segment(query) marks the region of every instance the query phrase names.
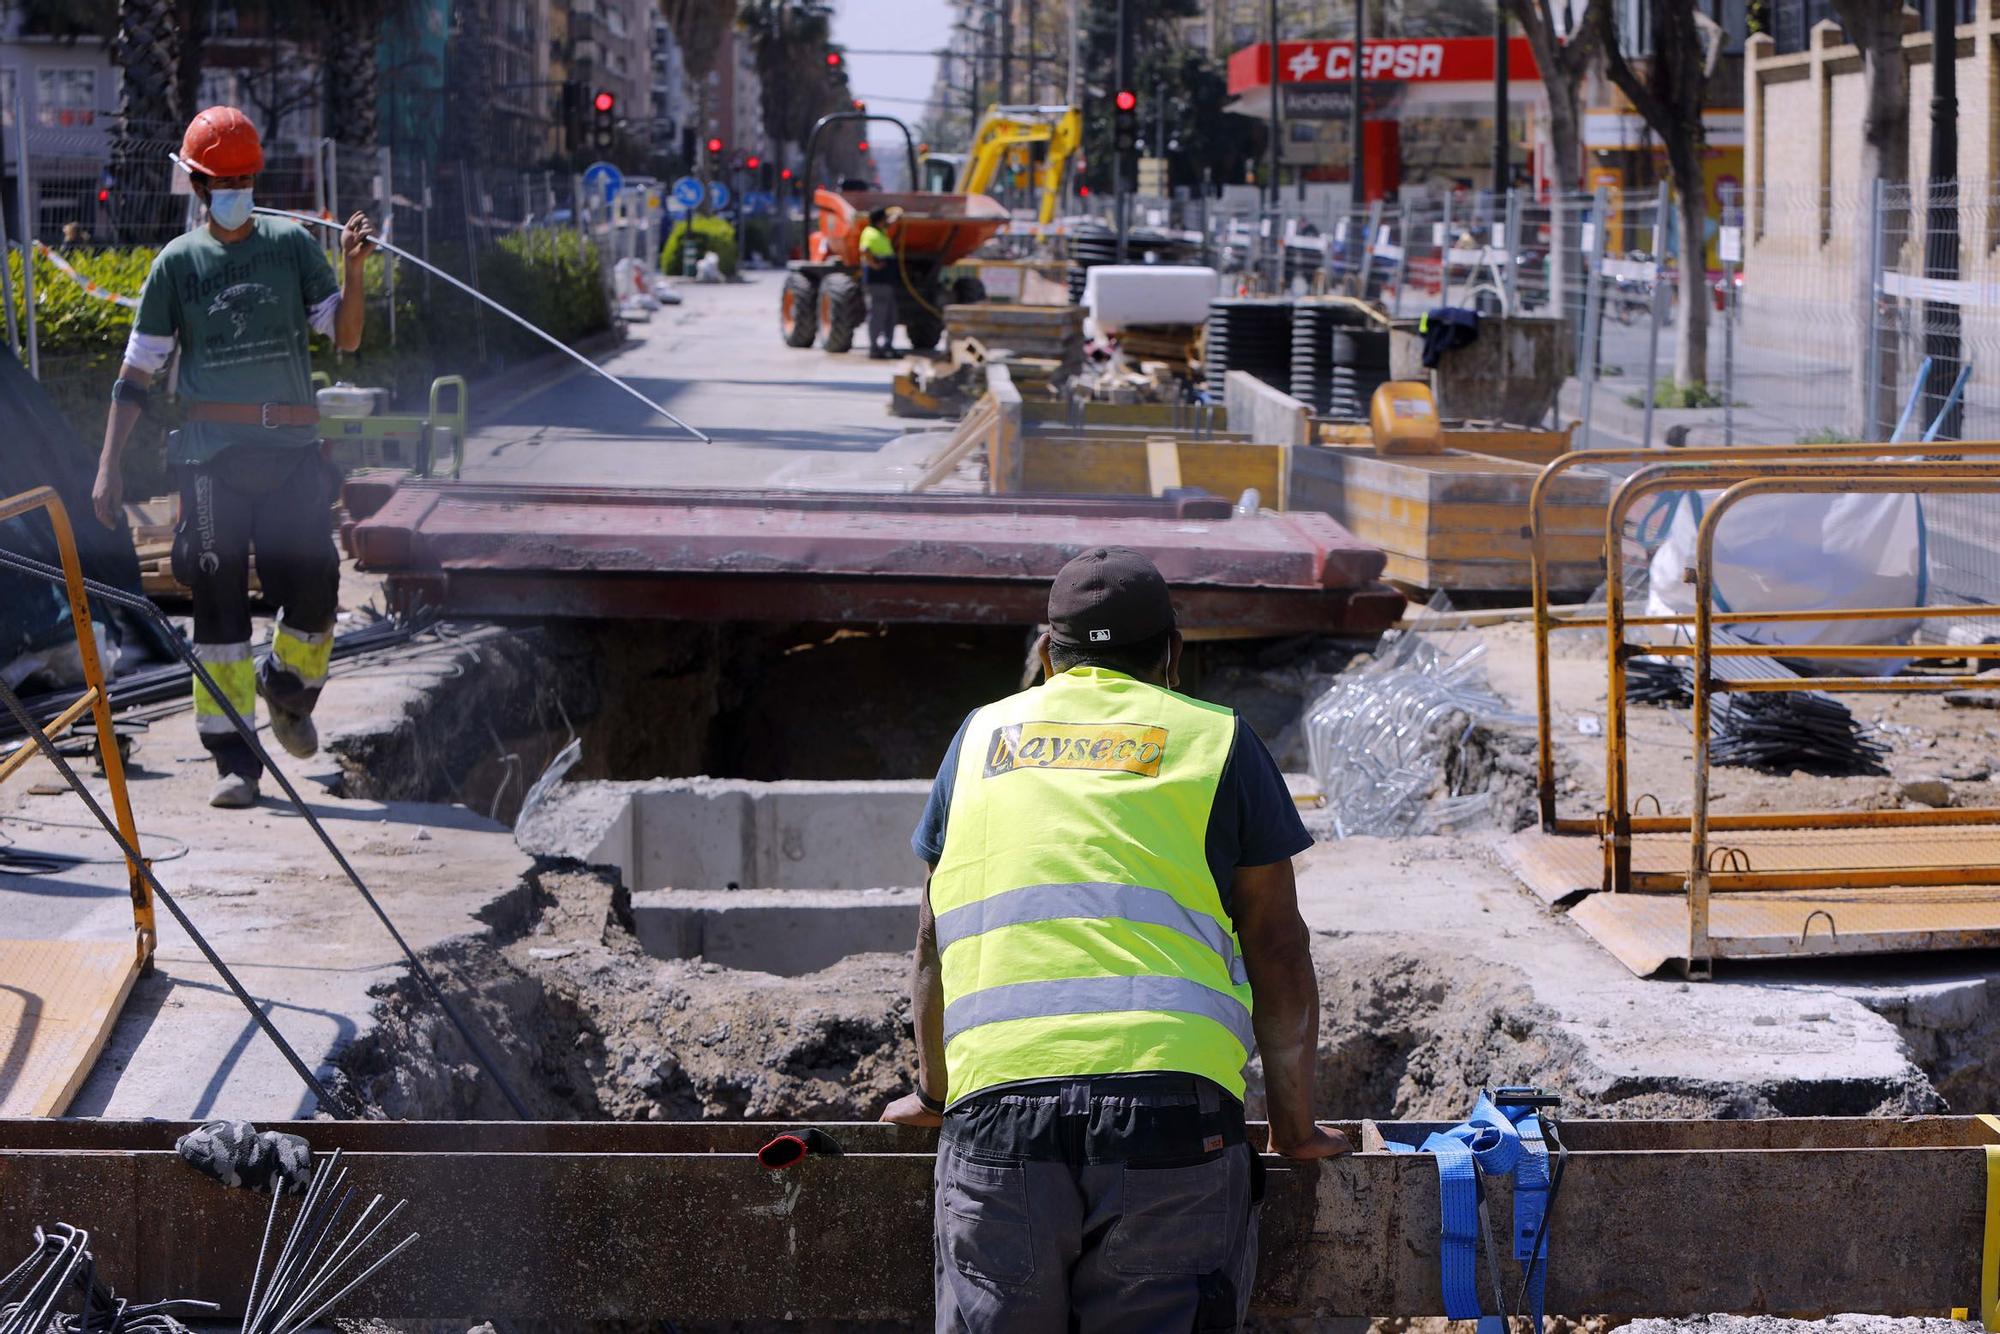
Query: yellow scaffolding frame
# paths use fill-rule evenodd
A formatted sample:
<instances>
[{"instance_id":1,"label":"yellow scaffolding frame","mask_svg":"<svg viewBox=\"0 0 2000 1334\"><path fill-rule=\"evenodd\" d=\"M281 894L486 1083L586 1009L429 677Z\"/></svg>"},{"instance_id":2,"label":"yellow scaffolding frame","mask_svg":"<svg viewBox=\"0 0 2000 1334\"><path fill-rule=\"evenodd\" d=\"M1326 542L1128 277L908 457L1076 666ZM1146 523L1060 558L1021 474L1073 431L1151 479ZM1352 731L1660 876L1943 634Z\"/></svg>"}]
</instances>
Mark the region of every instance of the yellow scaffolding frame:
<instances>
[{"instance_id":1,"label":"yellow scaffolding frame","mask_svg":"<svg viewBox=\"0 0 2000 1334\"><path fill-rule=\"evenodd\" d=\"M140 852L140 844L113 722L110 698L96 643L73 527L58 495L52 488L40 487L0 501L0 523L42 510L48 514L58 546L65 588L86 689L40 730L52 742L86 713L91 715L119 829L132 851ZM158 938L152 894L138 863L126 858L135 933L136 961L141 972L150 970ZM0 762L0 782L4 782L39 752L31 739Z\"/></svg>"},{"instance_id":2,"label":"yellow scaffolding frame","mask_svg":"<svg viewBox=\"0 0 2000 1334\"><path fill-rule=\"evenodd\" d=\"M1807 940L1711 935L1711 900L1715 894L1958 889L1973 897L2000 883L2000 859L1945 856L1912 864L1899 853L1877 864L1829 865L1825 851L1788 854L1783 869L1752 869L1747 847L1710 848L1710 834L1725 831L1921 831L2000 825L2000 807L1928 811L1796 811L1719 815L1709 812L1709 722L1713 695L1731 692L1915 692L2000 688L2000 677L1938 674L1767 679L1718 676L1718 661L1786 655L1780 646L1715 643L1715 627L1725 625L2000 617L2000 607L1986 605L1723 612L1714 607L1714 543L1721 517L1748 497L1784 493L2000 494L2000 441L1657 451L1620 450L1567 455L1545 467L1530 501L1538 723L1538 793L1544 834L1597 836L1603 858L1602 891L1679 894L1686 898L1685 967L1691 976L1709 976L1715 956L1804 953ZM1627 670L1630 658L1645 655L1693 660L1695 791L1689 816L1637 815L1630 790ZM1605 801L1593 819L1563 818L1555 810L1549 635L1559 629L1601 629L1606 635ZM1604 559L1608 577L1602 614L1558 615L1549 607L1542 511L1551 479L1570 468L1596 462L1642 464L1618 488L1606 509ZM1725 488L1700 521L1695 564L1683 576L1694 586L1694 612L1675 615L1628 615L1621 577L1626 525L1635 504L1650 495L1703 488ZM2000 645L1946 646L1875 643L1814 647L1799 654L1832 659L2000 661ZM1632 866L1634 835L1688 834L1686 872ZM1662 644L1629 640L1632 628L1682 628L1690 642ZM1946 934L1898 922L1888 934L1944 940ZM1832 942L1817 948L1843 948L1827 911L1816 908L1804 921L1825 917Z\"/></svg>"}]
</instances>

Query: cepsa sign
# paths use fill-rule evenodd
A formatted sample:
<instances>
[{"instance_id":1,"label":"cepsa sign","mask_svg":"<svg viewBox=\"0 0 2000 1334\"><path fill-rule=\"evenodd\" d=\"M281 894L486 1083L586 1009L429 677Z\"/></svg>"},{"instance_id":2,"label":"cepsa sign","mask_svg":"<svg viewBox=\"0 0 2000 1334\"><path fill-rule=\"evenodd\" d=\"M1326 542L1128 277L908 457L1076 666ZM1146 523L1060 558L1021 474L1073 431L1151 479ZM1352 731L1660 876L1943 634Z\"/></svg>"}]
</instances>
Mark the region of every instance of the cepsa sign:
<instances>
[{"instance_id":1,"label":"cepsa sign","mask_svg":"<svg viewBox=\"0 0 2000 1334\"><path fill-rule=\"evenodd\" d=\"M1485 38L1435 38L1371 41L1364 44L1363 79L1369 81L1426 82L1491 82L1494 77L1494 43ZM1353 42L1287 42L1280 44L1280 66L1284 84L1350 82L1353 76ZM1269 44L1257 44L1234 53L1229 59L1229 88L1232 95L1269 84ZM1534 80L1540 77L1527 39L1516 36L1509 45L1510 79Z\"/></svg>"}]
</instances>

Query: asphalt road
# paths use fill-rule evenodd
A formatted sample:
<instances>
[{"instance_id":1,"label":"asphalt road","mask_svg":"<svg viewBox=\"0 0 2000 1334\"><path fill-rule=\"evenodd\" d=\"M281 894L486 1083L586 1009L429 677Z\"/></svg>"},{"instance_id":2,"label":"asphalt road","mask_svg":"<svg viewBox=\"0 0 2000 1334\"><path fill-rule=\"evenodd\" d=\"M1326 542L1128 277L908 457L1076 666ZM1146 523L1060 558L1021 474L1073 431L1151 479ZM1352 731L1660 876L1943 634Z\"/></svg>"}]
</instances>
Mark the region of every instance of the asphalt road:
<instances>
[{"instance_id":1,"label":"asphalt road","mask_svg":"<svg viewBox=\"0 0 2000 1334\"><path fill-rule=\"evenodd\" d=\"M843 355L786 347L778 333L780 271L749 274L746 282L716 286L679 283L683 305L661 309L649 323L631 325L631 340L600 364L712 439L705 445L580 365L553 381L524 387L515 397L474 403L477 416L463 471L466 478L493 481L696 487L759 487L827 473L865 472L884 446L904 432L888 411L889 387L897 362L870 361L861 348Z\"/></svg>"}]
</instances>

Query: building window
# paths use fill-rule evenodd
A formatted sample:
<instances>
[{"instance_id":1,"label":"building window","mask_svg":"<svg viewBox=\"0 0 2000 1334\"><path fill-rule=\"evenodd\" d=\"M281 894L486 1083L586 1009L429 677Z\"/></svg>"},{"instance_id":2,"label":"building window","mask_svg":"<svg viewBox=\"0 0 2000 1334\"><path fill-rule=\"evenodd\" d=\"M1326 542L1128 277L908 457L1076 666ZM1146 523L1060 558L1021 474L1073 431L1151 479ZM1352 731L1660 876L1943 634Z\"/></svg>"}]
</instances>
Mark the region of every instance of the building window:
<instances>
[{"instance_id":1,"label":"building window","mask_svg":"<svg viewBox=\"0 0 2000 1334\"><path fill-rule=\"evenodd\" d=\"M36 124L51 128L70 128L91 126L95 123L97 92L97 72L93 69L47 69L36 72Z\"/></svg>"},{"instance_id":2,"label":"building window","mask_svg":"<svg viewBox=\"0 0 2000 1334\"><path fill-rule=\"evenodd\" d=\"M201 76L197 100L201 107L226 106L240 106L240 73L234 70L204 69Z\"/></svg>"}]
</instances>

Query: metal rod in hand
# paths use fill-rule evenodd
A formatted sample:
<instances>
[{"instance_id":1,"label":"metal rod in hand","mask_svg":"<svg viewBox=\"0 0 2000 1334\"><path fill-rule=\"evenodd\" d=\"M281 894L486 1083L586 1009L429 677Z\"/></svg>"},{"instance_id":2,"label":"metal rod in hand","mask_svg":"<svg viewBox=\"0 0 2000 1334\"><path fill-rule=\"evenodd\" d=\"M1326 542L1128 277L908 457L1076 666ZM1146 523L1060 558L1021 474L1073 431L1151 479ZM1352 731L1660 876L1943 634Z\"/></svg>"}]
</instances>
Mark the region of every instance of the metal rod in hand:
<instances>
[{"instance_id":1,"label":"metal rod in hand","mask_svg":"<svg viewBox=\"0 0 2000 1334\"><path fill-rule=\"evenodd\" d=\"M369 244L417 265L499 312L685 431L704 443L713 443L708 435L686 423L620 378L614 375L505 306L439 268L390 243L371 237ZM344 223L277 209L258 207L256 212L340 231Z\"/></svg>"}]
</instances>

